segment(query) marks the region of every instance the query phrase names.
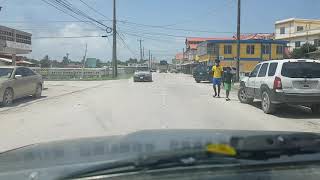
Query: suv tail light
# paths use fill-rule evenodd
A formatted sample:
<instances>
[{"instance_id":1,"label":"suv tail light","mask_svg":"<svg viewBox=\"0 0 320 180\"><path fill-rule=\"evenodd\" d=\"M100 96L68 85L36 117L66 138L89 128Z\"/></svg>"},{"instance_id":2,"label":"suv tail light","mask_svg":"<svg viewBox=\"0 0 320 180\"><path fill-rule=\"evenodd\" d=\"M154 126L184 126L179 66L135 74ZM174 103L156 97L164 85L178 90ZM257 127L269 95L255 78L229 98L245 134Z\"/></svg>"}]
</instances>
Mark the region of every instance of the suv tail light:
<instances>
[{"instance_id":1,"label":"suv tail light","mask_svg":"<svg viewBox=\"0 0 320 180\"><path fill-rule=\"evenodd\" d=\"M282 89L282 85L281 78L279 77L275 77L273 88L276 89Z\"/></svg>"}]
</instances>

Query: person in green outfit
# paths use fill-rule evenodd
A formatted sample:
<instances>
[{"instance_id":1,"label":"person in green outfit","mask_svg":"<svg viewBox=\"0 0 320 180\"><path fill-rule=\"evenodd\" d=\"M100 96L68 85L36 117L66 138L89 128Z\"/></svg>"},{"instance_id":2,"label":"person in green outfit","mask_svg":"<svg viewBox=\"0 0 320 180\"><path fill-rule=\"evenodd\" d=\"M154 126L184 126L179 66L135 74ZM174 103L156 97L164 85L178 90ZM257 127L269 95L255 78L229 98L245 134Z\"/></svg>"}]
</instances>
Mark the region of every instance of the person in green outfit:
<instances>
[{"instance_id":1,"label":"person in green outfit","mask_svg":"<svg viewBox=\"0 0 320 180\"><path fill-rule=\"evenodd\" d=\"M228 67L227 66L226 71L227 72L223 73L223 85L226 91L226 101L230 101L229 95L231 90L231 86L233 74L231 73L231 69L232 68Z\"/></svg>"}]
</instances>

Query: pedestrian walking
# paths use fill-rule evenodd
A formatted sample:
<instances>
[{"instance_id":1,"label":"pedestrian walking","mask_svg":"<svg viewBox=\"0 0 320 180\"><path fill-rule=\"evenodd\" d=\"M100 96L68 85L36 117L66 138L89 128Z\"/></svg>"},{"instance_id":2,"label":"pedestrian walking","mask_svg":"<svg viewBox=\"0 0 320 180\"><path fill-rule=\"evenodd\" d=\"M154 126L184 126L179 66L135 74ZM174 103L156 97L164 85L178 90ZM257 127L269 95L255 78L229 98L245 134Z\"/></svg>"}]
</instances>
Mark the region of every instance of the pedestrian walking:
<instances>
[{"instance_id":1,"label":"pedestrian walking","mask_svg":"<svg viewBox=\"0 0 320 180\"><path fill-rule=\"evenodd\" d=\"M213 97L216 97L218 94L218 98L220 98L221 80L223 73L223 68L220 64L220 60L216 60L215 63L216 64L212 67L213 81L213 85L214 93ZM217 89L215 88L218 88L218 92L217 94Z\"/></svg>"},{"instance_id":2,"label":"pedestrian walking","mask_svg":"<svg viewBox=\"0 0 320 180\"><path fill-rule=\"evenodd\" d=\"M226 91L226 101L230 101L229 95L231 90L232 81L233 77L233 74L231 73L231 69L232 68L228 67L226 68L226 72L223 73L223 84L224 88Z\"/></svg>"}]
</instances>

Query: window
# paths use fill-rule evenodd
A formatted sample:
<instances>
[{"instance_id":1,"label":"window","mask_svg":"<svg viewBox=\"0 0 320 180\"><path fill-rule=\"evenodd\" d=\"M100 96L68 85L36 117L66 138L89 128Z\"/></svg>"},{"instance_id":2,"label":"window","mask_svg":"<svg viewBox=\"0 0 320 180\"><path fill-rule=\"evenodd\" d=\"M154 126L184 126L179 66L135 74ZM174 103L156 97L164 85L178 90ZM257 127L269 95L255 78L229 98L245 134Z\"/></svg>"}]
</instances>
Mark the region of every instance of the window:
<instances>
[{"instance_id":1,"label":"window","mask_svg":"<svg viewBox=\"0 0 320 180\"><path fill-rule=\"evenodd\" d=\"M247 50L247 54L254 54L255 46L253 45L247 45L247 49L245 50Z\"/></svg>"},{"instance_id":2,"label":"window","mask_svg":"<svg viewBox=\"0 0 320 180\"><path fill-rule=\"evenodd\" d=\"M232 45L224 45L224 54L232 54Z\"/></svg>"},{"instance_id":3,"label":"window","mask_svg":"<svg viewBox=\"0 0 320 180\"><path fill-rule=\"evenodd\" d=\"M277 68L278 63L270 63L270 64L268 72L268 76L274 76Z\"/></svg>"},{"instance_id":4,"label":"window","mask_svg":"<svg viewBox=\"0 0 320 180\"><path fill-rule=\"evenodd\" d=\"M27 68L23 68L23 70L26 76L32 76L36 74L31 70Z\"/></svg>"},{"instance_id":5,"label":"window","mask_svg":"<svg viewBox=\"0 0 320 180\"><path fill-rule=\"evenodd\" d=\"M270 45L266 44L262 44L262 48L261 46L262 50L261 49L262 53L263 54L269 54L270 52Z\"/></svg>"},{"instance_id":6,"label":"window","mask_svg":"<svg viewBox=\"0 0 320 180\"><path fill-rule=\"evenodd\" d=\"M283 46L282 45L278 45L276 49L276 54L283 54Z\"/></svg>"},{"instance_id":7,"label":"window","mask_svg":"<svg viewBox=\"0 0 320 180\"><path fill-rule=\"evenodd\" d=\"M314 45L318 47L320 46L320 39L314 39Z\"/></svg>"},{"instance_id":8,"label":"window","mask_svg":"<svg viewBox=\"0 0 320 180\"><path fill-rule=\"evenodd\" d=\"M296 41L295 43L295 47L300 47L301 46L301 42L300 41Z\"/></svg>"},{"instance_id":9,"label":"window","mask_svg":"<svg viewBox=\"0 0 320 180\"><path fill-rule=\"evenodd\" d=\"M258 73L259 69L261 65L262 64L258 64L255 68L250 74L250 77L256 77Z\"/></svg>"},{"instance_id":10,"label":"window","mask_svg":"<svg viewBox=\"0 0 320 180\"><path fill-rule=\"evenodd\" d=\"M303 31L304 29L304 27L302 26L297 26L297 29L295 30L299 31Z\"/></svg>"},{"instance_id":11,"label":"window","mask_svg":"<svg viewBox=\"0 0 320 180\"><path fill-rule=\"evenodd\" d=\"M285 34L285 27L280 27L280 34Z\"/></svg>"},{"instance_id":12,"label":"window","mask_svg":"<svg viewBox=\"0 0 320 180\"><path fill-rule=\"evenodd\" d=\"M312 62L287 62L285 63L284 63L282 68L281 75L286 77L293 78L320 78L320 63Z\"/></svg>"},{"instance_id":13,"label":"window","mask_svg":"<svg viewBox=\"0 0 320 180\"><path fill-rule=\"evenodd\" d=\"M268 67L268 63L264 63L261 67L260 71L259 72L258 77L265 77L267 72Z\"/></svg>"},{"instance_id":14,"label":"window","mask_svg":"<svg viewBox=\"0 0 320 180\"><path fill-rule=\"evenodd\" d=\"M21 75L22 77L26 76L25 72L24 72L23 68L17 68L15 72L15 75Z\"/></svg>"}]
</instances>

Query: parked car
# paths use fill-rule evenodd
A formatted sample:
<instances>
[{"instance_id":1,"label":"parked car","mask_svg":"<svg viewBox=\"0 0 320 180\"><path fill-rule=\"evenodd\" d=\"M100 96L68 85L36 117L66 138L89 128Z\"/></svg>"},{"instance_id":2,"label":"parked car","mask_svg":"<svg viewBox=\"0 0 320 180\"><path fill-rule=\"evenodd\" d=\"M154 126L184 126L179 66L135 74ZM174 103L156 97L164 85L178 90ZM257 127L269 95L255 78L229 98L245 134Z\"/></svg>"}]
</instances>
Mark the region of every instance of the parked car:
<instances>
[{"instance_id":1,"label":"parked car","mask_svg":"<svg viewBox=\"0 0 320 180\"><path fill-rule=\"evenodd\" d=\"M133 81L136 82L152 82L152 73L149 71L136 71L134 74Z\"/></svg>"},{"instance_id":2,"label":"parked car","mask_svg":"<svg viewBox=\"0 0 320 180\"><path fill-rule=\"evenodd\" d=\"M5 106L11 105L13 101L14 100L23 97L32 95L33 96L37 98L41 97L43 85L43 81L41 75L40 75L33 71L29 68L25 67L3 66L1 67L0 68L0 103Z\"/></svg>"},{"instance_id":3,"label":"parked car","mask_svg":"<svg viewBox=\"0 0 320 180\"><path fill-rule=\"evenodd\" d=\"M212 73L211 71L212 67L204 65L200 65L196 66L193 72L193 76L196 82L199 83L202 81L210 81L211 83L212 79Z\"/></svg>"},{"instance_id":4,"label":"parked car","mask_svg":"<svg viewBox=\"0 0 320 180\"><path fill-rule=\"evenodd\" d=\"M313 113L320 113L320 61L316 60L302 59L286 59L284 60L276 60L266 61L258 64L250 74L249 76L242 79L240 83L240 88L238 92L238 97L241 103L252 103L254 99L261 100L262 110L266 113L275 113L277 105L285 103L286 104L293 104L302 105L310 107Z\"/></svg>"}]
</instances>

